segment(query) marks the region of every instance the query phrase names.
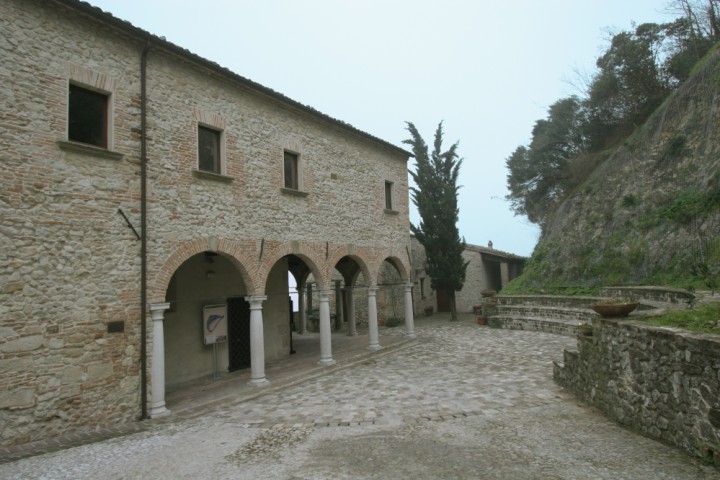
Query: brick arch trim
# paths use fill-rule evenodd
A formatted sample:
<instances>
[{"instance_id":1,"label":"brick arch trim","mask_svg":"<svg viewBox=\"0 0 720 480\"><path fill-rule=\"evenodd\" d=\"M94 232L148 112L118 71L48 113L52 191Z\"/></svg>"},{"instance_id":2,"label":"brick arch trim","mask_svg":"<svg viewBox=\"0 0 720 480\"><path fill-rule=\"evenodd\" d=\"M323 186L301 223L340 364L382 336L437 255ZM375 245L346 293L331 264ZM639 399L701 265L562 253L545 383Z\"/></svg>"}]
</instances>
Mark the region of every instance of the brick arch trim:
<instances>
[{"instance_id":1,"label":"brick arch trim","mask_svg":"<svg viewBox=\"0 0 720 480\"><path fill-rule=\"evenodd\" d=\"M308 244L307 242L298 242L294 241L281 244L271 249L263 258L260 267L261 277L263 289L267 281L268 276L271 270L279 260L288 255L295 255L302 259L310 269L320 290L326 289L329 284L329 274L319 267L325 264L319 259L321 258L315 245Z\"/></svg>"},{"instance_id":2,"label":"brick arch trim","mask_svg":"<svg viewBox=\"0 0 720 480\"><path fill-rule=\"evenodd\" d=\"M387 254L379 257L379 261L374 271L376 276L374 280L376 284L379 280L380 267L383 262L387 261L392 264L396 267L400 275L402 281L406 282L410 282L410 266L408 262L404 261L399 257L391 254L388 251Z\"/></svg>"},{"instance_id":3,"label":"brick arch trim","mask_svg":"<svg viewBox=\"0 0 720 480\"><path fill-rule=\"evenodd\" d=\"M334 250L333 254L329 258L327 263L331 271L335 269L335 265L344 257L350 257L357 263L360 268L360 271L369 283L372 279L368 265L368 261L369 253L362 248L356 248L348 246L343 246ZM357 277L352 281L356 281Z\"/></svg>"},{"instance_id":4,"label":"brick arch trim","mask_svg":"<svg viewBox=\"0 0 720 480\"><path fill-rule=\"evenodd\" d=\"M238 244L229 240L220 240L213 246L208 238L200 238L184 243L173 251L154 276L149 288L149 303L161 303L165 301L165 295L171 279L173 275L184 262L193 256L206 251L211 251L221 254L231 262L238 270L245 284L248 295L255 295L258 290L256 269L247 268L254 263L249 254Z\"/></svg>"}]
</instances>

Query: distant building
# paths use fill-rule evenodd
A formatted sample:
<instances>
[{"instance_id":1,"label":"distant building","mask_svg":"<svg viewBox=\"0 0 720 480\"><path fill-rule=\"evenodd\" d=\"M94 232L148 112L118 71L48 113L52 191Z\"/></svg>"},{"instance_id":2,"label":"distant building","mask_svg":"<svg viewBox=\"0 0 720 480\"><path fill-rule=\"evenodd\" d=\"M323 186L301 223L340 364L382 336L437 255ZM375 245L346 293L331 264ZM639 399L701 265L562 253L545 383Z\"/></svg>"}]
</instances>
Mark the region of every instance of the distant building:
<instances>
[{"instance_id":1,"label":"distant building","mask_svg":"<svg viewBox=\"0 0 720 480\"><path fill-rule=\"evenodd\" d=\"M483 290L494 290L498 292L512 280L521 274L527 258L487 247L468 244L463 254L463 258L469 262L466 273L466 278L463 289L456 293L456 307L458 312L471 312L474 306L481 303ZM411 249L414 289L413 295L416 314L422 314L427 307L432 307L434 312L450 312L448 292L436 291L431 288L431 281L424 268L426 260L424 248L416 238L411 236ZM399 298L396 292L395 299Z\"/></svg>"}]
</instances>

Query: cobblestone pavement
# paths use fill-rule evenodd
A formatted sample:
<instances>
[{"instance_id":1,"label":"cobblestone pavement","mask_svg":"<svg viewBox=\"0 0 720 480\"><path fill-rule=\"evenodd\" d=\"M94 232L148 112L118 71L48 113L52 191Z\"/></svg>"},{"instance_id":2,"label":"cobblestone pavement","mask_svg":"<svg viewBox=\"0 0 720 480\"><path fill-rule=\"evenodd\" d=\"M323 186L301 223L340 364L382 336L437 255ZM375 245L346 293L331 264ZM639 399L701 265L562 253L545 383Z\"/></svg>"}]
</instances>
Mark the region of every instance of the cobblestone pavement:
<instances>
[{"instance_id":1,"label":"cobblestone pavement","mask_svg":"<svg viewBox=\"0 0 720 480\"><path fill-rule=\"evenodd\" d=\"M623 429L563 391L552 381L552 360L561 358L563 349L575 345L572 338L532 332L493 330L466 322L417 324L417 343L387 355L374 357L351 369L341 370L272 392L248 402L230 402L211 408L205 415L159 423L139 433L0 465L0 478L80 478L127 479L134 478L373 479L434 478L535 479L718 479L720 472L682 452ZM389 329L385 335L401 335L400 329Z\"/></svg>"}]
</instances>

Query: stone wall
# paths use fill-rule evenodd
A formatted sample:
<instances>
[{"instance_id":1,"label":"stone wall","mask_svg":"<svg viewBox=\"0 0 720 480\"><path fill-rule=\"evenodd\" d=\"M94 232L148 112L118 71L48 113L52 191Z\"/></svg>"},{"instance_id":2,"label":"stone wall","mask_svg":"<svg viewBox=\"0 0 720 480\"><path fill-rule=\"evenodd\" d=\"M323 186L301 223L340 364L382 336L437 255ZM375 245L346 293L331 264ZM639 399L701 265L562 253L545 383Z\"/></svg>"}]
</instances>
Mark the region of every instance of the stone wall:
<instances>
[{"instance_id":1,"label":"stone wall","mask_svg":"<svg viewBox=\"0 0 720 480\"><path fill-rule=\"evenodd\" d=\"M565 350L563 365L554 364L554 377L556 382L625 426L714 462L720 465L720 340L719 336L696 334L674 329L650 326L639 322L599 318L593 321L593 334L589 336L578 336L578 351Z\"/></svg>"}]
</instances>

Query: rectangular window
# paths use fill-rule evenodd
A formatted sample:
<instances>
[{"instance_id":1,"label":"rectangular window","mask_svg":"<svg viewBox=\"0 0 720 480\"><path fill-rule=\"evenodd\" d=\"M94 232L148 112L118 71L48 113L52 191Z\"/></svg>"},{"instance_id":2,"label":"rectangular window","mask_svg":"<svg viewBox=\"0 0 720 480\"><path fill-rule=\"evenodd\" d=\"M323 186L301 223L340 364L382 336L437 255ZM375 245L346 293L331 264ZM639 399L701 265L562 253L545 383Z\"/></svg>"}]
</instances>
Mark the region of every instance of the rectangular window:
<instances>
[{"instance_id":1,"label":"rectangular window","mask_svg":"<svg viewBox=\"0 0 720 480\"><path fill-rule=\"evenodd\" d=\"M104 148L108 148L108 95L90 90L70 83L69 87L68 118L68 140L88 144Z\"/></svg>"},{"instance_id":2,"label":"rectangular window","mask_svg":"<svg viewBox=\"0 0 720 480\"><path fill-rule=\"evenodd\" d=\"M385 184L385 209L389 210L393 210L393 203L392 194L393 186L393 182L386 181Z\"/></svg>"},{"instance_id":3,"label":"rectangular window","mask_svg":"<svg viewBox=\"0 0 720 480\"><path fill-rule=\"evenodd\" d=\"M284 187L290 189L299 190L298 160L298 155L286 151L284 154Z\"/></svg>"},{"instance_id":4,"label":"rectangular window","mask_svg":"<svg viewBox=\"0 0 720 480\"><path fill-rule=\"evenodd\" d=\"M221 174L220 149L220 136L222 132L198 125L198 170Z\"/></svg>"}]
</instances>

